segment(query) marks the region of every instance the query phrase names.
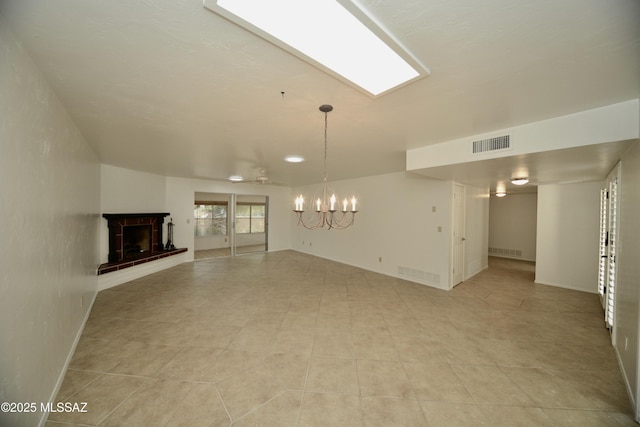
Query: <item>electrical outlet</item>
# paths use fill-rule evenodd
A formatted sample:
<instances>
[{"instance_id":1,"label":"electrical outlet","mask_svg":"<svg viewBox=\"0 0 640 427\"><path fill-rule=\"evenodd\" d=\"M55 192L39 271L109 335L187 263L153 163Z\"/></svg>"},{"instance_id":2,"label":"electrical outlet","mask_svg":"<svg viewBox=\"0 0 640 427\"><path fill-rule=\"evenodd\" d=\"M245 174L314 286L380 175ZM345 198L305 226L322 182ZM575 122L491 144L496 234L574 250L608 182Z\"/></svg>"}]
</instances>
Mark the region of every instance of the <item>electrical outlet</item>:
<instances>
[{"instance_id":1,"label":"electrical outlet","mask_svg":"<svg viewBox=\"0 0 640 427\"><path fill-rule=\"evenodd\" d=\"M438 232L442 232L442 226L438 226L437 230Z\"/></svg>"}]
</instances>

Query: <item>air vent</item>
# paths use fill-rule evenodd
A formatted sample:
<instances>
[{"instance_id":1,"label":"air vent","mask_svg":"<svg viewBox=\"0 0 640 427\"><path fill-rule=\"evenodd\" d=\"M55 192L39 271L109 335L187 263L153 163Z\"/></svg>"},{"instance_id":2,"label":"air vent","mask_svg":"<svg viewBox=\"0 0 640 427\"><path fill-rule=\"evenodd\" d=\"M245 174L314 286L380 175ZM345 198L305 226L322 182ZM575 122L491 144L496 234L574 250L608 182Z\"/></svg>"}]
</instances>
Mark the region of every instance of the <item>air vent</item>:
<instances>
[{"instance_id":1,"label":"air vent","mask_svg":"<svg viewBox=\"0 0 640 427\"><path fill-rule=\"evenodd\" d=\"M473 154L495 151L502 150L506 150L510 148L510 135L503 135L505 136L500 136L481 140L473 141Z\"/></svg>"},{"instance_id":2,"label":"air vent","mask_svg":"<svg viewBox=\"0 0 640 427\"><path fill-rule=\"evenodd\" d=\"M436 273L432 273L428 272L407 267L399 266L398 271L399 275L407 278L413 281L424 283L435 284L440 284L440 275Z\"/></svg>"},{"instance_id":3,"label":"air vent","mask_svg":"<svg viewBox=\"0 0 640 427\"><path fill-rule=\"evenodd\" d=\"M498 256L513 257L522 257L522 251L520 250L509 249L499 248L493 248L489 247L488 252L492 255Z\"/></svg>"}]
</instances>

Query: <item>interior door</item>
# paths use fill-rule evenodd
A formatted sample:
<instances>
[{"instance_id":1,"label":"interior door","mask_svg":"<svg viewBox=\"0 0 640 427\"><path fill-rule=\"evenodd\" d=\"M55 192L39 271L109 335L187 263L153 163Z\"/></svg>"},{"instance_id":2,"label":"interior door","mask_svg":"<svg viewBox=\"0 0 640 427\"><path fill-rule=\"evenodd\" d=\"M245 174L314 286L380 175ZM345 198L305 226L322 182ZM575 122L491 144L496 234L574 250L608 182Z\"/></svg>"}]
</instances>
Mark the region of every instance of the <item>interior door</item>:
<instances>
[{"instance_id":1,"label":"interior door","mask_svg":"<svg viewBox=\"0 0 640 427\"><path fill-rule=\"evenodd\" d=\"M455 286L464 280L464 267L465 259L464 260L465 249L465 187L456 183L454 187L453 232L453 245L452 268L452 286Z\"/></svg>"},{"instance_id":2,"label":"interior door","mask_svg":"<svg viewBox=\"0 0 640 427\"><path fill-rule=\"evenodd\" d=\"M264 252L268 250L268 196L235 195L233 222L232 254L237 255L258 252Z\"/></svg>"}]
</instances>

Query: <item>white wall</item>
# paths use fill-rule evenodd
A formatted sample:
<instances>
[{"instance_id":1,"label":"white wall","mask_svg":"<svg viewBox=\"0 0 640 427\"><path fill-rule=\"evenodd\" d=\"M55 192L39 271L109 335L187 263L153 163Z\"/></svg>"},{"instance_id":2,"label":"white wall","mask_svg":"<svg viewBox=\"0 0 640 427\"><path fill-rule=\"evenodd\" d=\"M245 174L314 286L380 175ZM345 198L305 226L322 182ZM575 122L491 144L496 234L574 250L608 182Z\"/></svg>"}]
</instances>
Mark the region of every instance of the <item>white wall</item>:
<instances>
[{"instance_id":1,"label":"white wall","mask_svg":"<svg viewBox=\"0 0 640 427\"><path fill-rule=\"evenodd\" d=\"M184 247L188 248L185 260L193 260L194 243L193 226L193 205L196 192L247 195L269 196L269 251L285 250L290 248L291 225L290 221L292 214L291 210L293 205L291 191L288 187L283 187L267 185L241 184L232 184L228 182L168 177L167 182L166 205L167 211L171 212L175 224L174 231L174 242L177 247Z\"/></svg>"},{"instance_id":2,"label":"white wall","mask_svg":"<svg viewBox=\"0 0 640 427\"><path fill-rule=\"evenodd\" d=\"M101 213L143 213L166 212L166 177L158 175L102 164L101 169ZM106 219L100 218L100 258L102 263L106 263L108 259L108 227ZM163 236L166 244L166 225L171 217L165 217Z\"/></svg>"},{"instance_id":3,"label":"white wall","mask_svg":"<svg viewBox=\"0 0 640 427\"><path fill-rule=\"evenodd\" d=\"M536 270L536 283L551 285L594 293L597 293L597 278L599 234L599 207L601 182L591 182L587 183L542 185L538 187Z\"/></svg>"},{"instance_id":4,"label":"white wall","mask_svg":"<svg viewBox=\"0 0 640 427\"><path fill-rule=\"evenodd\" d=\"M638 377L639 347L640 277L640 150L640 142L636 142L623 157L621 162L620 197L620 214L617 263L618 267L617 280L615 329L614 334L615 340L614 345L619 357L620 364L631 396L636 405L636 420L640 412L637 406L640 383Z\"/></svg>"},{"instance_id":5,"label":"white wall","mask_svg":"<svg viewBox=\"0 0 640 427\"><path fill-rule=\"evenodd\" d=\"M531 261L536 261L537 204L537 193L512 193L502 198L491 196L490 203L489 238L489 247L491 248L521 251L521 256L500 252L492 252L492 256L521 259Z\"/></svg>"},{"instance_id":6,"label":"white wall","mask_svg":"<svg viewBox=\"0 0 640 427\"><path fill-rule=\"evenodd\" d=\"M23 48L8 30L8 24L0 17L0 261L0 402L52 402L58 389L96 292L97 249L99 216L100 169L97 158ZM38 413L0 413L0 426L33 426L42 423L47 414Z\"/></svg>"},{"instance_id":7,"label":"white wall","mask_svg":"<svg viewBox=\"0 0 640 427\"><path fill-rule=\"evenodd\" d=\"M289 212L289 223L293 228L291 243L293 249L387 275L414 281L445 289L449 289L452 207L452 183L448 181L437 181L414 174L403 172L328 183L341 199L355 194L359 201L355 224L350 228L343 230L307 230L302 227L295 227L295 216ZM295 188L294 194L306 194L309 201L321 189L320 185ZM287 206L293 208L293 198ZM437 212L431 212L434 205ZM443 231L438 231L439 225Z\"/></svg>"},{"instance_id":8,"label":"white wall","mask_svg":"<svg viewBox=\"0 0 640 427\"><path fill-rule=\"evenodd\" d=\"M465 273L464 278L466 280L488 267L489 221L490 214L489 201L489 190L467 186L465 189Z\"/></svg>"}]
</instances>

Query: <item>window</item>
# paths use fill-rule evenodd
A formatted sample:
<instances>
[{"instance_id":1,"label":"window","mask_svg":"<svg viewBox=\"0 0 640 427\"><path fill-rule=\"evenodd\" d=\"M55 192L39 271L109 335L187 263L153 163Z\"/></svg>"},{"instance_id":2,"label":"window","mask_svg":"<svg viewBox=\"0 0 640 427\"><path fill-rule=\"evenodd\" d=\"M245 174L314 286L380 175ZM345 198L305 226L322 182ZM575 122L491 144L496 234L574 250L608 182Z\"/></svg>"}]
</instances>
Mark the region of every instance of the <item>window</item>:
<instances>
[{"instance_id":1,"label":"window","mask_svg":"<svg viewBox=\"0 0 640 427\"><path fill-rule=\"evenodd\" d=\"M236 207L236 233L241 234L265 233L265 204L238 203Z\"/></svg>"},{"instance_id":2,"label":"window","mask_svg":"<svg viewBox=\"0 0 640 427\"><path fill-rule=\"evenodd\" d=\"M194 237L205 236L227 235L227 216L228 206L227 202L218 202L196 201L194 207Z\"/></svg>"}]
</instances>

